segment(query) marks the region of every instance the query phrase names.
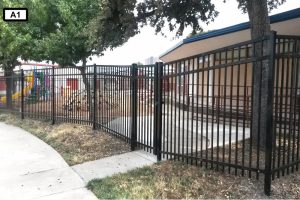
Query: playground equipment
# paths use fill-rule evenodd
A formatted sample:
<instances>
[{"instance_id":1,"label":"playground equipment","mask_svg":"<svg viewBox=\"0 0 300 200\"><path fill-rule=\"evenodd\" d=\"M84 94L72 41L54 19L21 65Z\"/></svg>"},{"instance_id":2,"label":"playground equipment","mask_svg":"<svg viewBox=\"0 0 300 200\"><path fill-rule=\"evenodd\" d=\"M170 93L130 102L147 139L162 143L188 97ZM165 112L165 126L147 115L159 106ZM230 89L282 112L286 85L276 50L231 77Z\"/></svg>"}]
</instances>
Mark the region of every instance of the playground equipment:
<instances>
[{"instance_id":1,"label":"playground equipment","mask_svg":"<svg viewBox=\"0 0 300 200\"><path fill-rule=\"evenodd\" d=\"M26 76L25 77L25 82L29 83L27 84L23 90L23 95L26 97L25 100L28 103L36 103L41 97L46 100L48 92L46 88L49 88L50 84L50 81L47 75L45 79L45 75L47 71L41 72L37 72L36 68L35 70L34 68L33 72ZM22 92L17 92L12 95L12 100L16 100L22 96ZM0 103L2 104L6 104L7 100L5 96L1 98L0 99Z\"/></svg>"},{"instance_id":2,"label":"playground equipment","mask_svg":"<svg viewBox=\"0 0 300 200\"><path fill-rule=\"evenodd\" d=\"M26 86L23 90L23 95L26 96L32 89L34 85L34 78L33 74L30 75L25 78L26 83L27 82L28 82L28 86ZM12 95L12 100L15 100L19 98L19 96L20 98L22 94L21 92L17 92ZM7 100L6 97L2 97L0 100L0 103L5 104Z\"/></svg>"},{"instance_id":3,"label":"playground equipment","mask_svg":"<svg viewBox=\"0 0 300 200\"><path fill-rule=\"evenodd\" d=\"M69 94L68 98L66 98L64 102L63 107L65 110L72 111L76 110L77 111L82 110L86 110L87 108L88 103L87 102L87 96L85 91L78 91L76 90L72 92L69 91L67 94Z\"/></svg>"},{"instance_id":4,"label":"playground equipment","mask_svg":"<svg viewBox=\"0 0 300 200\"><path fill-rule=\"evenodd\" d=\"M27 103L36 103L41 98L46 99L47 95L47 89L46 91L47 85L49 85L48 81L45 80L45 72L37 72L36 68L35 70L34 68L33 74L34 82L33 86L30 91L30 93L25 100L26 100Z\"/></svg>"}]
</instances>

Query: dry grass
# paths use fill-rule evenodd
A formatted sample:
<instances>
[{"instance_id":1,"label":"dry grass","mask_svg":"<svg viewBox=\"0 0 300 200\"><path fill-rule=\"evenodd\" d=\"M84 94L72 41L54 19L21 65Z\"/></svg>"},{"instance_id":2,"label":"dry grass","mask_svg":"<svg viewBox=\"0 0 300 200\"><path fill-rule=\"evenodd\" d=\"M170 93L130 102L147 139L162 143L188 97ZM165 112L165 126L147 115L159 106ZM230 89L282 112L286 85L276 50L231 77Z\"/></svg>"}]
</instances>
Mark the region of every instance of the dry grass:
<instances>
[{"instance_id":1,"label":"dry grass","mask_svg":"<svg viewBox=\"0 0 300 200\"><path fill-rule=\"evenodd\" d=\"M109 134L98 130L94 131L92 129L90 126L71 124L64 123L62 124L50 125L50 123L46 121L41 121L28 119L22 120L17 116L9 114L0 114L0 121L4 121L5 123L10 124L21 127L39 138L53 147L57 151L59 152L69 165L73 165L82 163L88 161L96 160L105 157L113 155L119 154L130 151L130 147L127 143L122 140L115 137Z\"/></svg>"},{"instance_id":2,"label":"dry grass","mask_svg":"<svg viewBox=\"0 0 300 200\"><path fill-rule=\"evenodd\" d=\"M185 199L193 199L197 198L204 199L246 199L261 198L265 199L270 198L274 199L283 198L291 198L296 199L300 198L300 174L298 173L288 176L282 178L274 181L272 187L272 197L265 196L263 192L263 184L262 180L249 179L245 177L236 176L185 164L175 161L167 161L149 167L145 167L122 174L100 180L94 180L89 183L88 188L92 190L99 199Z\"/></svg>"},{"instance_id":3,"label":"dry grass","mask_svg":"<svg viewBox=\"0 0 300 200\"><path fill-rule=\"evenodd\" d=\"M201 152L198 152L198 155L202 155L204 159L205 158L207 153L207 159L214 161L218 161L230 163L241 166L243 166L251 168L255 168L264 169L265 163L265 152L262 148L257 148L257 144L253 141L250 141L250 139L245 139L247 140L231 143L230 145L228 144L224 146L221 146L208 149Z\"/></svg>"}]
</instances>

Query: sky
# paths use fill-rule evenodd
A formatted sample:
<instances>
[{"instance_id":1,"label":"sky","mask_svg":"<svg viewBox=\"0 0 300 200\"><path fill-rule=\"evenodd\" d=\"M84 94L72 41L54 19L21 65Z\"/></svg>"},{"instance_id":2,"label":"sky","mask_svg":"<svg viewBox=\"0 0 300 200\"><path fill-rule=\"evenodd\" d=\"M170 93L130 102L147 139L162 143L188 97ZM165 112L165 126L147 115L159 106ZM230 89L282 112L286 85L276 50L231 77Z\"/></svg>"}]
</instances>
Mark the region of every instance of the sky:
<instances>
[{"instance_id":1,"label":"sky","mask_svg":"<svg viewBox=\"0 0 300 200\"><path fill-rule=\"evenodd\" d=\"M124 44L120 47L110 50L104 52L104 56L99 57L97 56L93 56L91 61L88 62L88 64L110 65L128 65L139 62L144 63L146 59L152 56L157 57L162 54L182 40L191 32L191 28L186 29L182 37L178 38L174 38L176 32L165 32L167 37L155 34L154 28L148 26L143 28L142 27L140 34L137 35L131 38ZM223 0L213 0L214 3L219 14L215 21L209 24L210 25L203 24L202 27L205 31L210 30L214 30L226 27L240 23L248 21L248 14L242 14L241 10L237 9L238 5L236 0L229 0L225 3L223 3ZM287 0L284 4L277 9L273 10L270 15L279 13L294 9L300 7L300 0Z\"/></svg>"}]
</instances>

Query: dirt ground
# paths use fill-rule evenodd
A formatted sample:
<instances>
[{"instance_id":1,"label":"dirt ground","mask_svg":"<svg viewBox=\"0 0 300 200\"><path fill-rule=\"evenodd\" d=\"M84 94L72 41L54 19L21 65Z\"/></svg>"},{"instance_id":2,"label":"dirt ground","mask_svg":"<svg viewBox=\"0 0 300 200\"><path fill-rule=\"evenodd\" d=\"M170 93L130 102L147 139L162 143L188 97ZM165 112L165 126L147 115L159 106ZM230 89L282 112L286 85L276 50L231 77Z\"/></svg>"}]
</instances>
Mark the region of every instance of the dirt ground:
<instances>
[{"instance_id":1,"label":"dirt ground","mask_svg":"<svg viewBox=\"0 0 300 200\"><path fill-rule=\"evenodd\" d=\"M124 141L108 133L98 130L92 130L91 126L64 123L52 125L50 125L49 121L43 121L28 119L21 120L19 116L17 116L10 114L6 114L0 113L0 121L20 127L26 130L39 138L50 145L57 151L59 152L69 165L73 165L78 164L85 162L99 159L105 157L118 154L124 153L130 151L130 145Z\"/></svg>"},{"instance_id":2,"label":"dirt ground","mask_svg":"<svg viewBox=\"0 0 300 200\"><path fill-rule=\"evenodd\" d=\"M107 123L107 120L112 120L119 117L124 117L132 115L131 106L131 98L129 94L124 95L122 94L119 95L115 94L113 96L115 97L114 101L107 101L103 98L98 100L97 109L97 118L99 123ZM56 116L65 118L69 118L81 120L87 120L89 116L88 107L83 103L78 107L67 104L69 97L63 96L57 96L55 104L55 108ZM52 100L46 101L39 101L35 103L24 103L24 111L27 115L38 116L51 116L52 112ZM154 109L152 102L142 101L138 96L138 116L147 116L152 114ZM20 107L20 102L15 102L15 108ZM66 107L65 105L70 105Z\"/></svg>"}]
</instances>

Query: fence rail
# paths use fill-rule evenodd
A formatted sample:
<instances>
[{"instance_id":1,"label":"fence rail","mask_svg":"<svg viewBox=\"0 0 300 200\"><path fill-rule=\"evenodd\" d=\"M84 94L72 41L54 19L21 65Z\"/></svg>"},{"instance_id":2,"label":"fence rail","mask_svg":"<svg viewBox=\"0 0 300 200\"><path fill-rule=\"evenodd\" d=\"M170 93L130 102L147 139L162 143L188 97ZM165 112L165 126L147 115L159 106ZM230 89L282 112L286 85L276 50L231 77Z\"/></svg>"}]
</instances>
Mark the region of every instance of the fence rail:
<instances>
[{"instance_id":1,"label":"fence rail","mask_svg":"<svg viewBox=\"0 0 300 200\"><path fill-rule=\"evenodd\" d=\"M241 43L171 62L144 66L132 65L116 66L98 65L70 68L51 68L15 71L12 75L0 76L0 111L7 111L6 107L23 117L50 119L53 124L59 122L67 122L91 125L95 129L101 129L121 138L130 143L132 150L139 148L156 154L158 159L174 159L233 174L257 178L264 177L266 194L270 194L271 180L297 171L300 161L299 109L300 105L300 36L283 36L273 33L271 36ZM12 105L7 104L7 97L12 99ZM3 91L4 86L11 89Z\"/></svg>"}]
</instances>

